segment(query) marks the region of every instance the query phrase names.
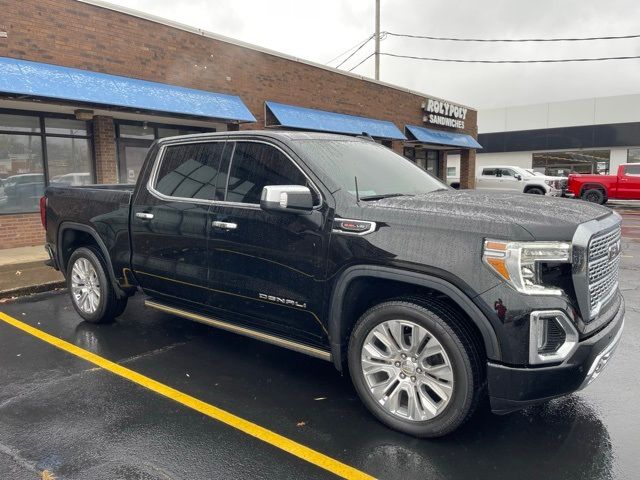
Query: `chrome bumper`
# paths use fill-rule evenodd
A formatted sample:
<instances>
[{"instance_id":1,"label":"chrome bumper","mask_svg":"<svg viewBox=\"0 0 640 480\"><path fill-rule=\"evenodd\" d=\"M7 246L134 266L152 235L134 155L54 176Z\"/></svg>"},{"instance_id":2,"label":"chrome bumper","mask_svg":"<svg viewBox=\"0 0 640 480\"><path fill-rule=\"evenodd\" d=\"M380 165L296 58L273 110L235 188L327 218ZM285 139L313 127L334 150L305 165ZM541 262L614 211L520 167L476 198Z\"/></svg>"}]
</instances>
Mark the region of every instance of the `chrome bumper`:
<instances>
[{"instance_id":1,"label":"chrome bumper","mask_svg":"<svg viewBox=\"0 0 640 480\"><path fill-rule=\"evenodd\" d=\"M624 318L622 319L622 325L616 335L609 344L605 347L603 351L599 353L593 361L582 384L580 385L579 390L582 390L595 380L600 374L612 357L614 352L620 341L624 327Z\"/></svg>"}]
</instances>

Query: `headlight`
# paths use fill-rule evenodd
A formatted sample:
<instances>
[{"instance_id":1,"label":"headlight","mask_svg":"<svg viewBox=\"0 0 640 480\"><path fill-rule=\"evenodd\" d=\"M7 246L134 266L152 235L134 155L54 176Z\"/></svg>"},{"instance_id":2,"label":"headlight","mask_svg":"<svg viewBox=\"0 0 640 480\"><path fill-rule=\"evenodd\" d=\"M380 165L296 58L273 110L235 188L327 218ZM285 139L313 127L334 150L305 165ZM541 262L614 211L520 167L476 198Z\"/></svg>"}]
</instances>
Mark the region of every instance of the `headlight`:
<instances>
[{"instance_id":1,"label":"headlight","mask_svg":"<svg viewBox=\"0 0 640 480\"><path fill-rule=\"evenodd\" d=\"M483 262L499 276L519 292L531 295L559 295L563 293L561 289L551 287L543 285L540 280L540 263L546 262L551 263L571 263L571 244L563 242L508 242L493 240L484 241Z\"/></svg>"},{"instance_id":2,"label":"headlight","mask_svg":"<svg viewBox=\"0 0 640 480\"><path fill-rule=\"evenodd\" d=\"M554 185L554 181L552 180L544 180L545 181L543 182L549 186L553 187Z\"/></svg>"}]
</instances>

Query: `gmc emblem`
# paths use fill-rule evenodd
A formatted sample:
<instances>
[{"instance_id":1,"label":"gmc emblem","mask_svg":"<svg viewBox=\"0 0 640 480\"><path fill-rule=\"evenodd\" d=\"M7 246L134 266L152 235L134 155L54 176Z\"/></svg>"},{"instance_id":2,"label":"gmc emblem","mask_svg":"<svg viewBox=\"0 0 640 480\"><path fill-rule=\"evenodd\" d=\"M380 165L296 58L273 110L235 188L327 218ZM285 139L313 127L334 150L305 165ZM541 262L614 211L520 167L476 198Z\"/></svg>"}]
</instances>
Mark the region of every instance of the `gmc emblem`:
<instances>
[{"instance_id":1,"label":"gmc emblem","mask_svg":"<svg viewBox=\"0 0 640 480\"><path fill-rule=\"evenodd\" d=\"M610 261L616 258L620 252L621 247L620 242L621 241L618 241L610 246L609 249L608 254L608 258Z\"/></svg>"}]
</instances>

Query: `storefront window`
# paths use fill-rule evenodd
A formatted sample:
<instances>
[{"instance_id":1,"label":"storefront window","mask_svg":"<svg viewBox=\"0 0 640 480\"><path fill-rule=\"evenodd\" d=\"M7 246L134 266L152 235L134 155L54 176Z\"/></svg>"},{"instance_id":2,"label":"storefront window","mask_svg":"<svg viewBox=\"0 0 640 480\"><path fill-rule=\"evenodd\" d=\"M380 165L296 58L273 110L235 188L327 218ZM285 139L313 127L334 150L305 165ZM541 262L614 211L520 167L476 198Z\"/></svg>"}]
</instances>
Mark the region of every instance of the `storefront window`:
<instances>
[{"instance_id":1,"label":"storefront window","mask_svg":"<svg viewBox=\"0 0 640 480\"><path fill-rule=\"evenodd\" d=\"M636 148L632 149L628 149L627 162L630 163L640 163L640 148Z\"/></svg>"},{"instance_id":2,"label":"storefront window","mask_svg":"<svg viewBox=\"0 0 640 480\"><path fill-rule=\"evenodd\" d=\"M30 116L7 114L0 113L0 131L33 133L40 133L40 119L36 116Z\"/></svg>"},{"instance_id":3,"label":"storefront window","mask_svg":"<svg viewBox=\"0 0 640 480\"><path fill-rule=\"evenodd\" d=\"M88 136L87 122L70 119L56 118L45 118L45 132L48 134L55 134L75 136Z\"/></svg>"},{"instance_id":4,"label":"storefront window","mask_svg":"<svg viewBox=\"0 0 640 480\"><path fill-rule=\"evenodd\" d=\"M49 184L80 185L93 183L93 159L89 128L87 122L61 117L45 117L41 114L36 114L2 112L0 116L0 214L36 212L39 208L38 203L48 179ZM40 128L44 123L44 132Z\"/></svg>"},{"instance_id":5,"label":"storefront window","mask_svg":"<svg viewBox=\"0 0 640 480\"><path fill-rule=\"evenodd\" d=\"M183 135L202 133L204 130L199 130L179 128L167 128L159 127L157 130L157 134L158 138L162 138L174 136ZM215 129L212 130L215 131Z\"/></svg>"},{"instance_id":6,"label":"storefront window","mask_svg":"<svg viewBox=\"0 0 640 480\"><path fill-rule=\"evenodd\" d=\"M51 185L52 184L65 185L84 185L92 183L91 166L91 158L90 143L89 139L83 138L48 137L46 141L48 170Z\"/></svg>"},{"instance_id":7,"label":"storefront window","mask_svg":"<svg viewBox=\"0 0 640 480\"><path fill-rule=\"evenodd\" d=\"M586 150L582 151L544 152L533 153L533 159L532 166L535 171L544 171L545 175L560 176L566 176L571 173L600 174L606 174L609 172L610 158L610 150Z\"/></svg>"},{"instance_id":8,"label":"storefront window","mask_svg":"<svg viewBox=\"0 0 640 480\"><path fill-rule=\"evenodd\" d=\"M0 133L0 214L34 211L38 209L38 201L43 193L45 181L43 165L41 137L33 135L20 135Z\"/></svg>"},{"instance_id":9,"label":"storefront window","mask_svg":"<svg viewBox=\"0 0 640 480\"><path fill-rule=\"evenodd\" d=\"M148 126L143 124L138 125L126 124L119 124L119 138L145 139L152 140L156 138L154 128Z\"/></svg>"}]
</instances>

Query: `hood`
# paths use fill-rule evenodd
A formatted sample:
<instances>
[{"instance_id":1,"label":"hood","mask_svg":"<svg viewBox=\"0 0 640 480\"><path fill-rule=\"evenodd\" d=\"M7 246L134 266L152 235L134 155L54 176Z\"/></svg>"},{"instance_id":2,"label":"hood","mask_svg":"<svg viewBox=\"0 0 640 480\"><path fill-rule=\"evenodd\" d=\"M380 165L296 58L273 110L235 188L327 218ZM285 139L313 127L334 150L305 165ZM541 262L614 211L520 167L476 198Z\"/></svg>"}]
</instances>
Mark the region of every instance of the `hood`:
<instances>
[{"instance_id":1,"label":"hood","mask_svg":"<svg viewBox=\"0 0 640 480\"><path fill-rule=\"evenodd\" d=\"M528 231L537 240L570 240L579 224L611 215L612 211L602 206L578 200L516 193L509 193L466 190L447 190L409 197L393 197L369 203L381 208L397 209L462 218L469 222L477 221L516 224Z\"/></svg>"},{"instance_id":2,"label":"hood","mask_svg":"<svg viewBox=\"0 0 640 480\"><path fill-rule=\"evenodd\" d=\"M527 177L531 179L552 180L567 180L567 177L561 176L538 175L530 175Z\"/></svg>"}]
</instances>

